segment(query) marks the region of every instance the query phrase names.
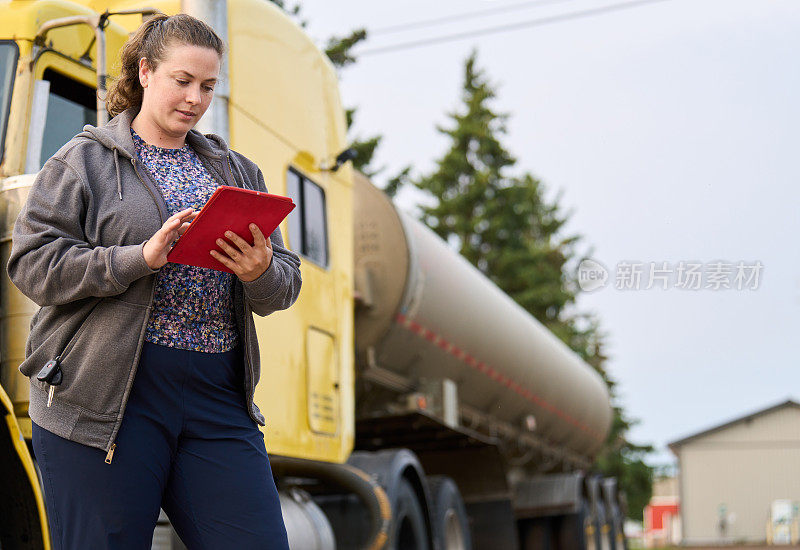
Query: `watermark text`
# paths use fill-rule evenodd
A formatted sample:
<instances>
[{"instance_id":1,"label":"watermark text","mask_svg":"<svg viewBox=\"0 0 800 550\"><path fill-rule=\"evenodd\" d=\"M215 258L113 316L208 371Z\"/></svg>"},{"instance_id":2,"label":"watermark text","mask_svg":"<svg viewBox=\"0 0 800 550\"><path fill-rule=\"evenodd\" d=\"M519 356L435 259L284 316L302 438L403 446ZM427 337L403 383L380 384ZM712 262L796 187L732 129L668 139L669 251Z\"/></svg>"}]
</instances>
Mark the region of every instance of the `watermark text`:
<instances>
[{"instance_id":1,"label":"watermark text","mask_svg":"<svg viewBox=\"0 0 800 550\"><path fill-rule=\"evenodd\" d=\"M584 259L578 267L578 283L581 289L588 292L613 284L615 289L622 291L659 289L664 290L674 289L686 291L715 290L757 290L762 280L763 264L759 261L741 261L731 262L718 260L706 262L690 261L669 262L665 261L623 261L616 264L612 276L607 268L596 260Z\"/></svg>"}]
</instances>

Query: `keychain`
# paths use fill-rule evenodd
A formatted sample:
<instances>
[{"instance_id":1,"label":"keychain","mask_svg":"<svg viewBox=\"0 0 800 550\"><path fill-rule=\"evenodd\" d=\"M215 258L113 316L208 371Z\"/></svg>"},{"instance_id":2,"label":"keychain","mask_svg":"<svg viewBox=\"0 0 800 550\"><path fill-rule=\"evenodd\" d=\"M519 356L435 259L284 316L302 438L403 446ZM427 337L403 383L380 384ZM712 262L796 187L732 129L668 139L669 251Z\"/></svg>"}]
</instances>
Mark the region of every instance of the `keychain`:
<instances>
[{"instance_id":1,"label":"keychain","mask_svg":"<svg viewBox=\"0 0 800 550\"><path fill-rule=\"evenodd\" d=\"M60 355L54 359L47 362L37 375L37 379L50 385L48 396L47 407L50 407L52 402L53 397L56 386L61 384L63 377L60 367Z\"/></svg>"}]
</instances>

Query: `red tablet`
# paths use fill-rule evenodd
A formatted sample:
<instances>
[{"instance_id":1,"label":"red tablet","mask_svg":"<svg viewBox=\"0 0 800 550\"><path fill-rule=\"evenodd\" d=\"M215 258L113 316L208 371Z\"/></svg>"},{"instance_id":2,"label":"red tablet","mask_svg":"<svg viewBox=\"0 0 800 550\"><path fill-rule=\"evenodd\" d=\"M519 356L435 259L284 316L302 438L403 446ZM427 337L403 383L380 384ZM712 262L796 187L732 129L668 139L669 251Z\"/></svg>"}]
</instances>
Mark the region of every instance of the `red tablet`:
<instances>
[{"instance_id":1,"label":"red tablet","mask_svg":"<svg viewBox=\"0 0 800 550\"><path fill-rule=\"evenodd\" d=\"M168 254L167 258L169 262L208 268L228 272L232 271L209 255L211 250L222 251L215 242L219 238L224 238L225 231L231 230L252 245L254 240L248 224L255 223L267 238L295 206L291 198L235 187L220 185Z\"/></svg>"}]
</instances>

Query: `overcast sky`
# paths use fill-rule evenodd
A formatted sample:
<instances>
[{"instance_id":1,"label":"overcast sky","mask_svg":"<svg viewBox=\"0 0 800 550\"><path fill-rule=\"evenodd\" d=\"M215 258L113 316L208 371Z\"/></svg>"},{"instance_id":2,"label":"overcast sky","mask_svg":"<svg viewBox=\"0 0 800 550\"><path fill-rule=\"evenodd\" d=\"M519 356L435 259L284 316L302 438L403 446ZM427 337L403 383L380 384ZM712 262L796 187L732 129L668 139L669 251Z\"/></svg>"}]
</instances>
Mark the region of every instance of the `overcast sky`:
<instances>
[{"instance_id":1,"label":"overcast sky","mask_svg":"<svg viewBox=\"0 0 800 550\"><path fill-rule=\"evenodd\" d=\"M376 157L389 176L410 163L418 172L428 172L449 143L434 127L448 123L445 113L458 107L464 59L477 48L479 64L499 89L494 108L511 116L505 144L518 159L518 170L533 172L573 215L567 231L581 234L609 275L607 286L581 296L579 308L596 312L608 334L609 372L619 383L621 400L629 415L642 421L632 432L632 439L661 448L653 462L670 461L665 443L790 398L800 399L800 367L794 350L800 335L800 256L796 239L800 231L800 156L798 152L800 124L800 2L793 0L668 0L621 11L428 46L362 56L341 74L344 104L358 107L357 134L385 136ZM400 3L368 0L302 0L309 33L321 44L332 34L341 35L361 26L371 30L496 8L496 14L406 32L375 34L361 51L422 39L597 9L623 0L549 0L548 4L511 10L520 0L406 0ZM678 290L674 271L665 289L646 290L652 261L675 271L681 261L711 270L713 262L763 264L756 290L752 280L740 290ZM616 288L621 261L642 268L641 290ZM411 209L414 197L404 196L402 206ZM700 284L712 282L707 271Z\"/></svg>"}]
</instances>

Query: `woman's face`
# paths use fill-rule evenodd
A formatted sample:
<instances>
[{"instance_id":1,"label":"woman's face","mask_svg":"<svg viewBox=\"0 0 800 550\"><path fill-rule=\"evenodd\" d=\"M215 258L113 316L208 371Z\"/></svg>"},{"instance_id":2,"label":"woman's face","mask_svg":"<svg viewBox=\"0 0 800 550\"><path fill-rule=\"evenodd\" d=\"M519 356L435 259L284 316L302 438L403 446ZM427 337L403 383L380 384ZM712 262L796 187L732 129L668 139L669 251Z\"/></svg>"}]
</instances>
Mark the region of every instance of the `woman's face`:
<instances>
[{"instance_id":1,"label":"woman's face","mask_svg":"<svg viewBox=\"0 0 800 550\"><path fill-rule=\"evenodd\" d=\"M145 59L140 60L139 77L144 90L142 105L139 115L150 128L166 138L182 140L207 110L213 97L213 90L220 71L220 58L214 49L178 43L173 43L167 49L165 57L153 72Z\"/></svg>"}]
</instances>

